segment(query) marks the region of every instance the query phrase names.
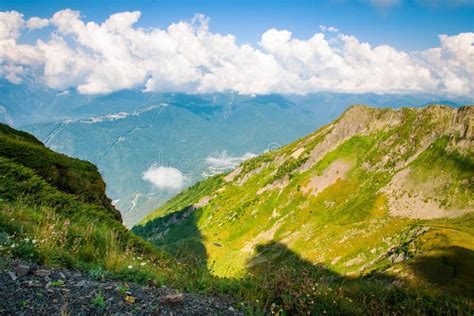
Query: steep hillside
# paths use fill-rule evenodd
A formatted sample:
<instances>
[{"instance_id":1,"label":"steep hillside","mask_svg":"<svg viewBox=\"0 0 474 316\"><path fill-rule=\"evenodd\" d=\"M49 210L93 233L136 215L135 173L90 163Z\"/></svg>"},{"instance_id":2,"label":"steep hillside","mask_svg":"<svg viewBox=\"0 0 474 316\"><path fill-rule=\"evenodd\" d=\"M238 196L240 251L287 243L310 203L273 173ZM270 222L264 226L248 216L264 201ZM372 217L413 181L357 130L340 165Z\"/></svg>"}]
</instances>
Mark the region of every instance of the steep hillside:
<instances>
[{"instance_id":1,"label":"steep hillside","mask_svg":"<svg viewBox=\"0 0 474 316\"><path fill-rule=\"evenodd\" d=\"M231 173L210 178L181 193L153 215L159 216L134 230L160 247L154 247L125 228L104 192L104 184L94 165L58 154L46 148L34 136L0 125L0 280L0 313L73 313L78 310L109 314L116 312L145 313L188 313L192 311L215 314L257 314L286 311L292 314L378 314L382 311L401 315L407 311L417 314L471 314L474 307L472 300L473 243L472 190L472 108L457 110L433 106L422 110L379 110L357 107L346 112L338 121L291 145L245 162ZM409 205L432 204L438 206L433 214L424 209L419 212L406 212L398 203L401 195ZM175 294L176 290L186 292L200 292L207 295L187 294ZM438 284L425 289L420 284ZM394 155L393 151L404 152L404 156Z\"/></svg>"},{"instance_id":2,"label":"steep hillside","mask_svg":"<svg viewBox=\"0 0 474 316\"><path fill-rule=\"evenodd\" d=\"M94 268L121 268L122 264L113 261L123 256L124 264L128 257L138 254L159 255L150 245L133 235L122 225L120 214L111 204L105 193L105 184L95 166L87 162L65 156L49 150L33 136L0 124L0 251L6 253L53 265L71 267Z\"/></svg>"},{"instance_id":3,"label":"steep hillside","mask_svg":"<svg viewBox=\"0 0 474 316\"><path fill-rule=\"evenodd\" d=\"M447 106L431 105L420 109L375 109L364 106L353 106L332 123L287 146L246 161L230 173L210 178L188 189L145 218L133 231L163 249L167 249L183 259L199 257L214 275L239 277L268 265L285 262L294 266L322 267L337 277L352 278L382 273L385 277L398 279L403 284L417 287L425 285L436 293L450 292L474 297L474 107L454 109Z\"/></svg>"},{"instance_id":4,"label":"steep hillside","mask_svg":"<svg viewBox=\"0 0 474 316\"><path fill-rule=\"evenodd\" d=\"M88 162L75 159L54 152L45 147L42 143L33 136L27 133L15 130L6 125L0 123L0 156L12 162L33 170L38 175L42 177L49 184L59 191L77 196L80 202L91 203L106 209L117 219L121 221L121 216L111 203L105 192L105 184L96 167L92 164Z\"/></svg>"}]
</instances>

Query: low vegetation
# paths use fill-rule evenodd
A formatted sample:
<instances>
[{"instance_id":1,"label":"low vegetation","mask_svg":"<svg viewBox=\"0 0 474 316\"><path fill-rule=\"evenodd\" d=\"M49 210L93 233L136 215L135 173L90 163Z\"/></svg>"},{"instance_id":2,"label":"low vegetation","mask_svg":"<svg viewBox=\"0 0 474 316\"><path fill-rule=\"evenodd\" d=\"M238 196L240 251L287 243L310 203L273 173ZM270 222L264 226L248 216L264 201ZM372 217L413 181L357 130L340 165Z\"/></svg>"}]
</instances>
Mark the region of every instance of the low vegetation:
<instances>
[{"instance_id":1,"label":"low vegetation","mask_svg":"<svg viewBox=\"0 0 474 316\"><path fill-rule=\"evenodd\" d=\"M309 310L324 312L320 307L340 313L355 313L374 312L371 307L402 312L401 306L424 313L442 310L472 309L474 256L473 208L474 190L472 184L474 155L469 144L473 136L468 134L473 108L455 110L447 107L431 106L422 109L380 110L355 106L333 123L292 144L244 163L232 177L224 175L219 187L201 194L185 191L146 218L143 223L134 227L133 231L162 249L171 252L184 262L198 258L212 275L233 278L253 284L240 294L247 300L258 300L260 305L269 308L274 303L286 310ZM411 212L408 217L395 215L390 199L400 200L407 195L407 203L435 203L441 215L417 213L417 204L405 205ZM351 166L345 174L337 174L322 191L314 195L306 189L314 177L323 177L335 163ZM321 302L322 297L333 298L327 291L321 292L321 283L333 290L337 288L352 301L332 299L333 307ZM402 181L402 191L394 191L390 185L402 170L408 174ZM433 302L447 302L445 308ZM206 199L207 204L194 206ZM309 274L307 285L303 276ZM318 296L311 293L313 286ZM319 278L327 281L313 282ZM454 124L453 116L459 116Z\"/></svg>"},{"instance_id":2,"label":"low vegetation","mask_svg":"<svg viewBox=\"0 0 474 316\"><path fill-rule=\"evenodd\" d=\"M474 309L474 216L472 212L436 218L411 218L392 215L389 200L391 192L385 191L400 170L412 170L404 180L408 194L418 194L439 204L443 210L470 209L473 198L473 157L470 148L460 147L467 135L453 134L454 128L444 121L455 109L431 107L421 110L405 109L398 112L357 107L347 112L337 121L290 145L244 162L232 178L227 174L212 177L186 190L147 217L130 231L124 227L105 194L105 185L93 165L51 152L32 136L4 126L0 128L0 197L0 255L26 259L51 266L82 269L94 278L110 277L128 281L165 285L180 290L224 295L236 302L236 307L249 314L381 314L471 314ZM314 194L305 189L314 177L323 177L335 162L347 164L349 171L338 175L321 192ZM89 302L100 309L107 304L99 293ZM352 126L354 112L367 119ZM35 154L46 158L36 161Z\"/></svg>"}]
</instances>

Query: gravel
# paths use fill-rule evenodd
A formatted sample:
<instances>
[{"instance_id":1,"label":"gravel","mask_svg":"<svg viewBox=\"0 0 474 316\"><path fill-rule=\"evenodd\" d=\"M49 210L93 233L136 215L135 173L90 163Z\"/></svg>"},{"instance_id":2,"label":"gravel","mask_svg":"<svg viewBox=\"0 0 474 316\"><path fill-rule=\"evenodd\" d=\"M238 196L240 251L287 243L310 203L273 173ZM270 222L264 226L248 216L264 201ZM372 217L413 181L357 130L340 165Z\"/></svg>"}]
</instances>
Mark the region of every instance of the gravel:
<instances>
[{"instance_id":1,"label":"gravel","mask_svg":"<svg viewBox=\"0 0 474 316\"><path fill-rule=\"evenodd\" d=\"M83 272L63 269L53 269L9 258L0 257L0 315L244 315L240 311L232 306L232 302L227 299L214 296L185 293L181 293L172 289L163 287L145 286L138 284L108 279L95 279Z\"/></svg>"}]
</instances>

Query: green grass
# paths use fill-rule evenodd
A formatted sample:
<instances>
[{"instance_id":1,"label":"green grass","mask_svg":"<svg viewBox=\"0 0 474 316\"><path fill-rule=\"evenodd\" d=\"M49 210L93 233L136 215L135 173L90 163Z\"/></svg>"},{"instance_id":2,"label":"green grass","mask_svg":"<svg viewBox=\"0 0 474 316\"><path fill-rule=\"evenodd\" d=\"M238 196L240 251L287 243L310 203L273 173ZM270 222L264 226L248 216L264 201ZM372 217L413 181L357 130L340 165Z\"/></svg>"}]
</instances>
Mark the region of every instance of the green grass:
<instances>
[{"instance_id":1,"label":"green grass","mask_svg":"<svg viewBox=\"0 0 474 316\"><path fill-rule=\"evenodd\" d=\"M52 151L47 148L33 136L23 132L17 131L5 125L0 123L0 156L32 170L45 181L60 191L66 193L73 194L82 202L95 204L109 211L116 219L121 219L120 214L112 205L105 193L105 184L96 166L88 162L72 158L66 156Z\"/></svg>"},{"instance_id":2,"label":"green grass","mask_svg":"<svg viewBox=\"0 0 474 316\"><path fill-rule=\"evenodd\" d=\"M64 284L64 281L60 280L55 280L51 281L51 286L56 287L60 287L64 286L65 282Z\"/></svg>"},{"instance_id":3,"label":"green grass","mask_svg":"<svg viewBox=\"0 0 474 316\"><path fill-rule=\"evenodd\" d=\"M95 296L95 297L91 299L91 304L97 307L102 309L106 307L107 305L104 296L100 293Z\"/></svg>"}]
</instances>

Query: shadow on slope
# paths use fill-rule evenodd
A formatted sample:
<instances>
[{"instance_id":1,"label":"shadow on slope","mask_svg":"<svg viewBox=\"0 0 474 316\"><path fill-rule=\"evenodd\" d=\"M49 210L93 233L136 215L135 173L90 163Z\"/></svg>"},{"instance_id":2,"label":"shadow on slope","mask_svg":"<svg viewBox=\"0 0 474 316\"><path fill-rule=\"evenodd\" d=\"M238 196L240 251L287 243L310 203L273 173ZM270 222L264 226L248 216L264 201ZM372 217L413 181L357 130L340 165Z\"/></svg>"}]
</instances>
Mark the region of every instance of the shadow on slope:
<instances>
[{"instance_id":1,"label":"shadow on slope","mask_svg":"<svg viewBox=\"0 0 474 316\"><path fill-rule=\"evenodd\" d=\"M147 222L145 225L134 226L132 230L133 232L151 242L156 246L165 250L175 256L178 260L190 263L195 263L207 268L207 250L202 242L203 237L198 227L197 222L201 214L201 210L191 205L180 210Z\"/></svg>"},{"instance_id":2,"label":"shadow on slope","mask_svg":"<svg viewBox=\"0 0 474 316\"><path fill-rule=\"evenodd\" d=\"M296 314L310 313L323 314L378 314L382 311L401 313L409 311L427 314L457 311L461 313L472 308L471 303L467 304L465 299L472 299L472 291L458 291L463 287L469 289L474 280L473 273L469 269L473 262L474 252L464 248L454 247L428 257L416 257L407 263L409 268L415 273L417 278L437 287L436 292L418 286L420 283L406 284L403 280L383 272L377 272L361 277L351 277L340 275L322 264L315 264L303 258L280 242L274 241L256 246L254 256L246 262L247 272L240 279L228 279L215 276L207 268L208 258L202 235L197 225L202 211L192 206L187 206L179 211L151 221L144 225L134 227L134 232L146 238L157 246L174 254L177 260L188 263L197 270L196 276L200 278L198 287L193 283L194 289L198 289L230 294L247 302L256 302L250 305L252 313L261 308L266 312L270 311L277 312L282 310ZM188 282L195 283L195 279ZM458 297L452 296L454 292Z\"/></svg>"},{"instance_id":3,"label":"shadow on slope","mask_svg":"<svg viewBox=\"0 0 474 316\"><path fill-rule=\"evenodd\" d=\"M465 248L457 246L445 247L440 249L433 255L428 255L417 257L412 261L408 265L417 277L426 282L440 287L446 292L452 292L470 298L474 298L474 252Z\"/></svg>"}]
</instances>

